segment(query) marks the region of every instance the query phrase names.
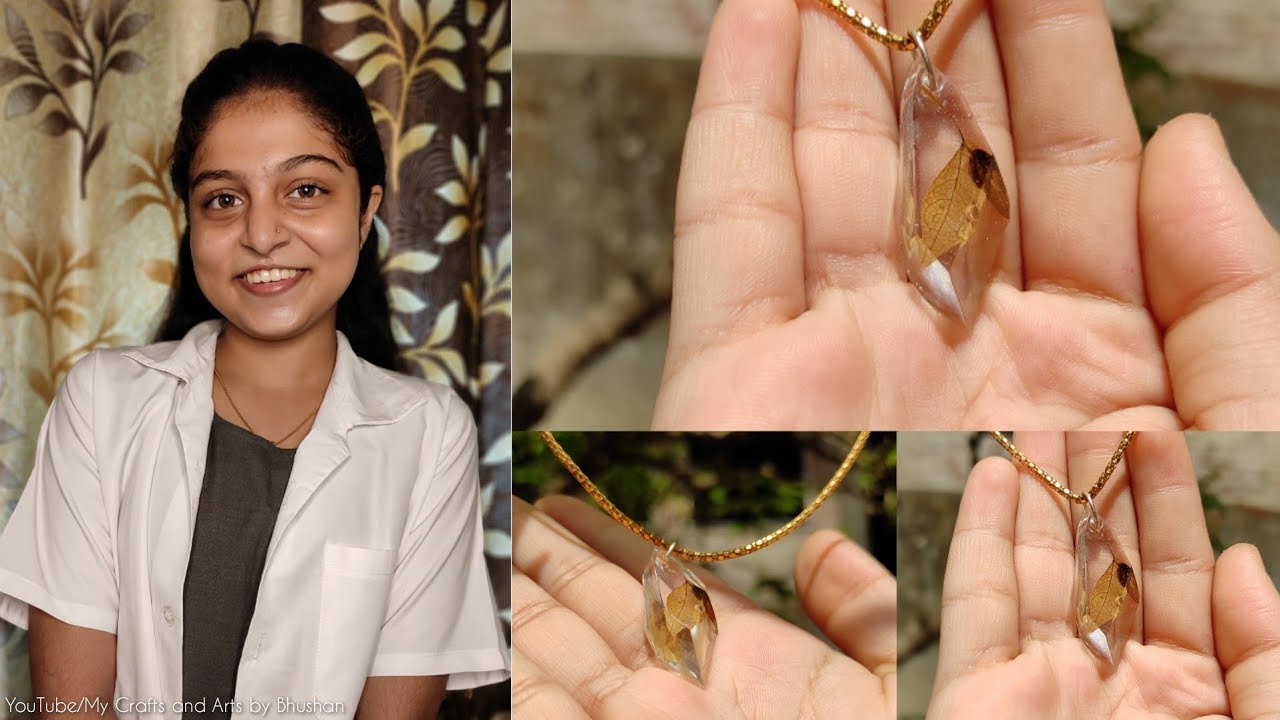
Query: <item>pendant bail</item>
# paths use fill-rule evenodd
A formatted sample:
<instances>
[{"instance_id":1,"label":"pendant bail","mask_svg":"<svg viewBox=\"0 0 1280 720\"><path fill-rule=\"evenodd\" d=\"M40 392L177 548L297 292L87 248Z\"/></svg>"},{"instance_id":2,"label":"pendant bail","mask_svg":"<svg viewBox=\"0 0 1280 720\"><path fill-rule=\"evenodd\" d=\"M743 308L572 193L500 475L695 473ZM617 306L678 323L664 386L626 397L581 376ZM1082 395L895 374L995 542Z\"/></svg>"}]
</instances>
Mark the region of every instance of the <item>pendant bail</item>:
<instances>
[{"instance_id":1,"label":"pendant bail","mask_svg":"<svg viewBox=\"0 0 1280 720\"><path fill-rule=\"evenodd\" d=\"M664 555L664 558L669 558L677 544L675 541L672 541L669 546L668 546Z\"/></svg>"},{"instance_id":2,"label":"pendant bail","mask_svg":"<svg viewBox=\"0 0 1280 720\"><path fill-rule=\"evenodd\" d=\"M920 59L925 69L925 86L931 90L935 90L938 86L936 70L925 47L924 40L918 30L911 33L911 37L914 42L916 54Z\"/></svg>"},{"instance_id":3,"label":"pendant bail","mask_svg":"<svg viewBox=\"0 0 1280 720\"><path fill-rule=\"evenodd\" d=\"M1083 496L1089 509L1090 513L1089 521L1091 526L1097 529L1101 529L1102 525L1102 520L1096 508L1093 498L1090 494L1086 493Z\"/></svg>"}]
</instances>

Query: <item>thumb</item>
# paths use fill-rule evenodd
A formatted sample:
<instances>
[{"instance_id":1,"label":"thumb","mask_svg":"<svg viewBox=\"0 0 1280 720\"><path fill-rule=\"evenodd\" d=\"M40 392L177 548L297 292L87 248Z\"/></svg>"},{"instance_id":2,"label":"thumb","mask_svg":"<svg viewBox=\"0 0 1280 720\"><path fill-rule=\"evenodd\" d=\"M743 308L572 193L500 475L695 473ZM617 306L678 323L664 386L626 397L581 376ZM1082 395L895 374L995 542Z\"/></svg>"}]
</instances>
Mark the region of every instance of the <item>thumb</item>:
<instances>
[{"instance_id":1,"label":"thumb","mask_svg":"<svg viewBox=\"0 0 1280 720\"><path fill-rule=\"evenodd\" d=\"M1257 549L1253 545L1241 544L1230 547L1218 560L1215 569L1212 594L1213 626L1217 655L1226 677L1228 695L1233 717L1242 720L1280 717L1280 596L1266 572Z\"/></svg>"},{"instance_id":2,"label":"thumb","mask_svg":"<svg viewBox=\"0 0 1280 720\"><path fill-rule=\"evenodd\" d=\"M1178 413L1186 423L1199 427L1264 429L1280 427L1280 324L1274 321L1280 310L1280 238L1266 219L1235 168L1216 123L1205 115L1183 115L1161 127L1144 151L1139 194L1139 219L1144 274L1149 304L1159 327L1165 332L1165 351Z\"/></svg>"},{"instance_id":3,"label":"thumb","mask_svg":"<svg viewBox=\"0 0 1280 720\"><path fill-rule=\"evenodd\" d=\"M895 579L874 557L840 533L830 530L820 530L808 538L797 555L794 573L797 593L805 611L819 629L847 654L881 677L896 671L896 640L897 588Z\"/></svg>"}]
</instances>

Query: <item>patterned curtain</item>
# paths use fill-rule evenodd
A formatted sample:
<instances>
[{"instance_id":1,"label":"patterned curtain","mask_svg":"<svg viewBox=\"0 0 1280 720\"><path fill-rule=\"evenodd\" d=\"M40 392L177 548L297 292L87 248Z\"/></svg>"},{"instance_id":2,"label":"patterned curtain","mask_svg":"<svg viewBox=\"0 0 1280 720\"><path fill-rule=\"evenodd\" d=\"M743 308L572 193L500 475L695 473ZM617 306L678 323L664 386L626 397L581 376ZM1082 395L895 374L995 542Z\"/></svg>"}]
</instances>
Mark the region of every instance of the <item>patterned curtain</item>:
<instances>
[{"instance_id":1,"label":"patterned curtain","mask_svg":"<svg viewBox=\"0 0 1280 720\"><path fill-rule=\"evenodd\" d=\"M148 343L160 321L184 220L180 204L166 178L183 88L213 54L253 36L306 43L338 59L364 87L387 154L388 185L377 223L396 339L410 368L427 379L450 384L471 404L481 429L486 541L495 593L509 625L510 488L509 351L511 296L510 171L510 12L507 0L7 0L0 42L0 339L0 525L7 520L31 470L37 432L52 396L70 366L93 348ZM0 668L0 691L7 696L30 697L24 633L4 625L0 629L5 661ZM444 717L491 717L505 712L509 688L498 686L447 700Z\"/></svg>"}]
</instances>

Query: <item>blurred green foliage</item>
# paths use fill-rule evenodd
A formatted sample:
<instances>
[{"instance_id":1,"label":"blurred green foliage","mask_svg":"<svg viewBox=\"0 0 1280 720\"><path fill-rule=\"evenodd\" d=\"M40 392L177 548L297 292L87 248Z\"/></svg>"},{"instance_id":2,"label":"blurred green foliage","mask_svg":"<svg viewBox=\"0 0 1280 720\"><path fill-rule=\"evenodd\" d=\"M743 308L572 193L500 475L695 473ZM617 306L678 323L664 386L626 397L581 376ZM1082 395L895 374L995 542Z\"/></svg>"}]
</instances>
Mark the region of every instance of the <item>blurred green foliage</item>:
<instances>
[{"instance_id":1,"label":"blurred green foliage","mask_svg":"<svg viewBox=\"0 0 1280 720\"><path fill-rule=\"evenodd\" d=\"M1125 84L1132 98L1136 87L1145 82L1156 82L1162 86L1172 80L1173 76L1159 59L1138 47L1141 35L1157 23L1169 6L1168 0L1160 0L1149 5L1140 17L1129 25L1113 27L1113 37ZM1133 110L1144 142L1152 136L1163 118L1158 117L1141 103L1131 99Z\"/></svg>"},{"instance_id":2,"label":"blurred green foliage","mask_svg":"<svg viewBox=\"0 0 1280 720\"><path fill-rule=\"evenodd\" d=\"M643 525L653 508L674 495L691 501L694 522L754 523L767 519L786 519L800 512L806 499L828 481L837 464L847 453L857 433L601 433L557 432L554 436L584 472L622 511ZM530 502L551 493L573 494L591 502L574 479L564 470L535 432L513 433L513 494ZM867 501L872 513L886 516L891 523L896 513L894 433L874 433L840 492L859 492ZM803 478L806 457L829 460L830 468Z\"/></svg>"},{"instance_id":3,"label":"blurred green foliage","mask_svg":"<svg viewBox=\"0 0 1280 720\"><path fill-rule=\"evenodd\" d=\"M1226 548L1225 543L1221 540L1218 530L1220 514L1227 509L1225 504L1207 487L1220 475L1220 470L1215 468L1198 479L1199 490L1209 536L1215 555L1220 555Z\"/></svg>"}]
</instances>

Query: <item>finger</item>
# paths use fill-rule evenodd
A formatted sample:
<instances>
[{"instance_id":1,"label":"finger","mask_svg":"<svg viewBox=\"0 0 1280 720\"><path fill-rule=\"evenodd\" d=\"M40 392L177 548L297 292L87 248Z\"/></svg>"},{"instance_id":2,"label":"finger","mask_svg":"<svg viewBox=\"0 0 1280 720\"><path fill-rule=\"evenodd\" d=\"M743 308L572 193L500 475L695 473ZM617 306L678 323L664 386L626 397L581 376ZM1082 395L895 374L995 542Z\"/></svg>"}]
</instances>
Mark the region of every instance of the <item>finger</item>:
<instances>
[{"instance_id":1,"label":"finger","mask_svg":"<svg viewBox=\"0 0 1280 720\"><path fill-rule=\"evenodd\" d=\"M1231 709L1236 720L1253 720L1280 717L1280 596L1267 574L1257 549L1249 545L1234 545L1219 557L1213 583L1213 627L1217 656L1224 669Z\"/></svg>"},{"instance_id":2,"label":"finger","mask_svg":"<svg viewBox=\"0 0 1280 720\"><path fill-rule=\"evenodd\" d=\"M1134 209L1137 199L1141 141L1120 70L1111 29L1102 0L992 0L995 29L1007 83L1020 201L1022 256L1025 288L1094 295L1140 305L1144 298Z\"/></svg>"},{"instance_id":3,"label":"finger","mask_svg":"<svg viewBox=\"0 0 1280 720\"><path fill-rule=\"evenodd\" d=\"M1061 590L1074 576L1074 542L1067 501L1047 486L1033 472L1018 466L1019 494L1017 510L1014 554L1018 589L1020 634L1023 639L1049 640L1075 635L1071 593ZM1066 448L1064 434L1056 432L1018 432L1014 438L1016 447L1054 478L1066 478Z\"/></svg>"},{"instance_id":4,"label":"finger","mask_svg":"<svg viewBox=\"0 0 1280 720\"><path fill-rule=\"evenodd\" d=\"M587 542L633 578L639 578L651 558L655 547L639 538L597 508L576 498L560 495L551 495L541 499L536 503L537 508Z\"/></svg>"},{"instance_id":5,"label":"finger","mask_svg":"<svg viewBox=\"0 0 1280 720\"><path fill-rule=\"evenodd\" d=\"M956 678L977 669L1012 659L1020 653L1018 630L1018 588L1014 567L1014 534L1019 498L1016 472L1006 460L989 458L979 463L971 473L963 494L949 553L942 594L940 650L936 686L943 687Z\"/></svg>"},{"instance_id":6,"label":"finger","mask_svg":"<svg viewBox=\"0 0 1280 720\"><path fill-rule=\"evenodd\" d=\"M1119 410L1094 418L1078 428L1082 431L1091 432L1107 430L1160 431L1180 430L1183 426L1182 420L1175 411L1167 407L1154 405L1140 405Z\"/></svg>"},{"instance_id":7,"label":"finger","mask_svg":"<svg viewBox=\"0 0 1280 720\"><path fill-rule=\"evenodd\" d=\"M985 2L971 0L954 4L926 45L932 62L964 99L995 156L1007 187L1011 211L1010 221L1002 231L1001 253L996 260L1001 280L1019 288L1022 283L1021 250L1018 240L1018 188L1015 182L1015 160L1004 74L994 28ZM934 5L934 0L911 0L890 3L888 9L889 24L903 33L916 29ZM901 88L915 62L914 53L893 52L895 88Z\"/></svg>"},{"instance_id":8,"label":"finger","mask_svg":"<svg viewBox=\"0 0 1280 720\"><path fill-rule=\"evenodd\" d=\"M580 616L564 607L521 571L513 567L512 576L512 637L516 648L541 669L553 683L567 689L574 701L592 717L596 717L604 702L626 684L632 673L621 664L605 642Z\"/></svg>"},{"instance_id":9,"label":"finger","mask_svg":"<svg viewBox=\"0 0 1280 720\"><path fill-rule=\"evenodd\" d=\"M1130 449L1094 499L1094 504L1103 523L1104 531L1115 545L1114 552L1120 553L1139 578L1144 578L1145 556L1141 543L1131 484L1128 458ZM1082 495L1088 493L1097 482L1123 438L1123 432L1073 432L1066 435L1068 465L1067 476L1071 490ZM1080 522L1089 515L1088 505L1072 502L1071 507L1073 538L1077 535ZM1134 613L1131 625L1126 626L1127 637L1142 638L1144 627L1142 613ZM1100 576L1107 566L1095 566L1090 562L1090 573ZM1078 546L1075 551L1078 555L1081 551Z\"/></svg>"},{"instance_id":10,"label":"finger","mask_svg":"<svg viewBox=\"0 0 1280 720\"><path fill-rule=\"evenodd\" d=\"M728 0L718 9L709 35L686 138L676 202L671 347L678 357L697 349L703 343L733 331L747 332L797 316L805 307L801 211L792 153L794 86L799 40L798 12L794 0Z\"/></svg>"},{"instance_id":11,"label":"finger","mask_svg":"<svg viewBox=\"0 0 1280 720\"><path fill-rule=\"evenodd\" d=\"M1215 650L1211 618L1211 599L1214 571L1214 555L1208 533L1195 472L1185 439L1181 433L1151 432L1136 435L1127 453L1139 529L1144 629L1146 644L1165 644L1211 656Z\"/></svg>"},{"instance_id":12,"label":"finger","mask_svg":"<svg viewBox=\"0 0 1280 720\"><path fill-rule=\"evenodd\" d=\"M643 606L638 602L601 602L601 598L635 598L640 596L640 585L624 569L605 559L559 523L516 497L513 501L513 545L512 564L566 608L586 621L609 646L614 655L631 669L649 665L649 657L643 638L634 630L643 625Z\"/></svg>"},{"instance_id":13,"label":"finger","mask_svg":"<svg viewBox=\"0 0 1280 720\"><path fill-rule=\"evenodd\" d=\"M640 577L653 556L655 546L638 537L602 512L584 502L572 497L553 495L539 500L537 507L600 553L605 558L636 578ZM693 563L686 563L686 567L696 574L713 596L717 614L740 609L756 609L755 605L715 575Z\"/></svg>"},{"instance_id":14,"label":"finger","mask_svg":"<svg viewBox=\"0 0 1280 720\"><path fill-rule=\"evenodd\" d=\"M894 169L897 165L897 120L887 48L851 29L821 1L800 3L801 50L796 83L794 148L798 183L803 201L807 282L811 294L823 287L849 288L899 280L902 274L894 260L900 256L894 220ZM873 1L861 10L882 17L882 3Z\"/></svg>"},{"instance_id":15,"label":"finger","mask_svg":"<svg viewBox=\"0 0 1280 720\"><path fill-rule=\"evenodd\" d=\"M1143 163L1139 210L1144 266L1152 312L1165 333L1164 346L1178 411L1186 423L1203 428L1256 430L1280 427L1280 387L1273 380L1280 372L1280 326L1274 319L1280 312L1280 237L1265 219L1231 161L1217 124L1204 115L1184 115L1163 126L1149 142Z\"/></svg>"},{"instance_id":16,"label":"finger","mask_svg":"<svg viewBox=\"0 0 1280 720\"><path fill-rule=\"evenodd\" d=\"M820 530L807 539L797 555L794 576L798 595L806 613L823 632L847 654L880 677L896 670L896 648L897 586L893 576L868 553L843 535L832 530Z\"/></svg>"},{"instance_id":17,"label":"finger","mask_svg":"<svg viewBox=\"0 0 1280 720\"><path fill-rule=\"evenodd\" d=\"M516 717L529 718L563 718L567 720L589 720L589 717L566 689L552 680L541 668L516 647L512 655L512 684L511 695L512 711Z\"/></svg>"}]
</instances>

